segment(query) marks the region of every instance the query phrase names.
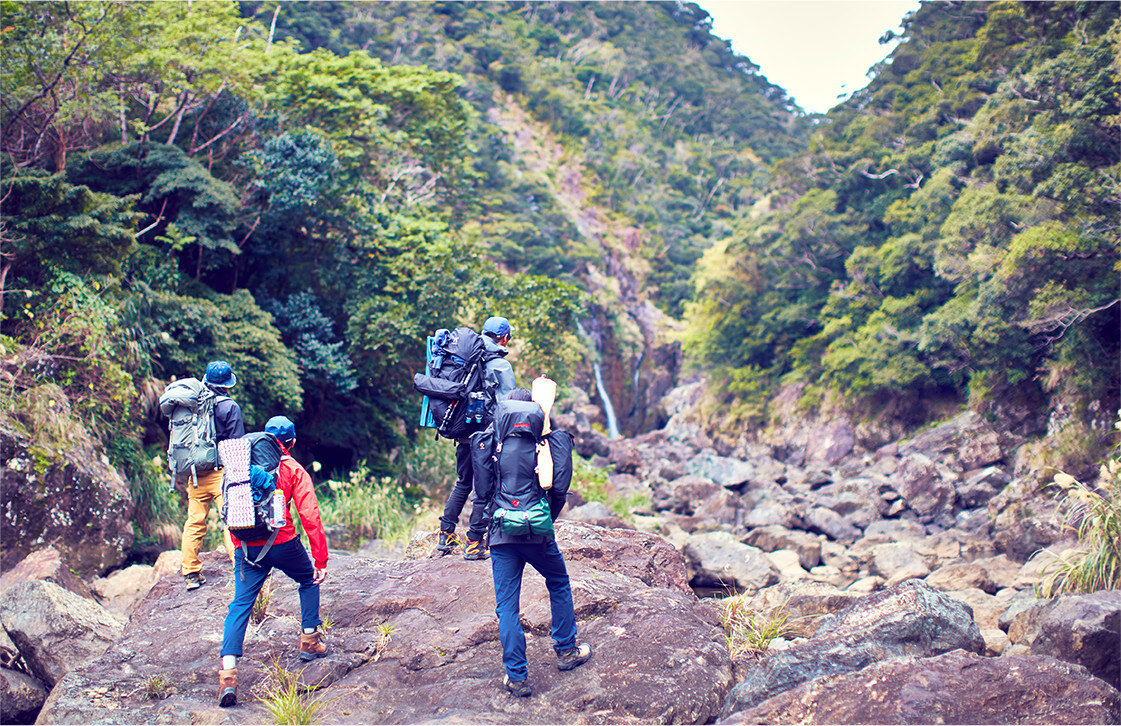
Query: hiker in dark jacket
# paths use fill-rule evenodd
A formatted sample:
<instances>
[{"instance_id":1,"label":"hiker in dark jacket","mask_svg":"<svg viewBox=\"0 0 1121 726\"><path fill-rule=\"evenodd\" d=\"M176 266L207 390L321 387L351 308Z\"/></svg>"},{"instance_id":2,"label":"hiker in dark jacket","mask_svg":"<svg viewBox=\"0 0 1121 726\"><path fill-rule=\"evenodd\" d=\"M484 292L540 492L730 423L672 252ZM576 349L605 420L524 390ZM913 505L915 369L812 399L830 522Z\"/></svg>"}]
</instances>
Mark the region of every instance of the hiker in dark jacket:
<instances>
[{"instance_id":1,"label":"hiker in dark jacket","mask_svg":"<svg viewBox=\"0 0 1121 726\"><path fill-rule=\"evenodd\" d=\"M186 578L188 590L196 589L205 583L205 578L201 573L200 548L207 531L207 520L211 504L221 511L223 473L221 467L197 474L197 486L187 486L188 514L183 530L181 545L183 574ZM214 406L215 442L243 437L245 433L243 417L239 406L227 393L236 383L236 378L229 363L225 361L213 361L208 364L203 383L218 396ZM232 558L233 547L228 533L223 529L226 547Z\"/></svg>"},{"instance_id":2,"label":"hiker in dark jacket","mask_svg":"<svg viewBox=\"0 0 1121 726\"><path fill-rule=\"evenodd\" d=\"M298 657L305 662L327 656L327 646L321 641L319 608L320 604L319 585L326 579L326 569L329 556L325 531L322 525L318 502L310 475L289 453L296 440L294 423L285 416L274 416L267 421L265 431L275 436L280 444L282 455L277 474L277 488L284 493L286 523L279 531L271 548L265 540L244 542L245 550L240 548L241 542L236 542L234 594L225 620L221 652L222 666L219 672L219 706L228 707L236 704L237 658L242 655L244 638L252 609L260 590L274 567L299 584L301 630ZM291 509L291 503L295 504L312 551L310 559L295 529ZM268 546L259 565L252 564Z\"/></svg>"},{"instance_id":3,"label":"hiker in dark jacket","mask_svg":"<svg viewBox=\"0 0 1121 726\"><path fill-rule=\"evenodd\" d=\"M504 400L517 385L511 364L505 358L508 353L507 346L513 329L505 317L490 317L484 324L482 331L485 349L484 385L494 393L496 403ZM444 554L451 552L458 543L455 533L455 529L462 511L473 488L469 443L465 438L456 442L456 482L446 502L444 512L440 519L440 531L437 547L438 551ZM463 559L472 560L484 559L487 555L483 543L485 532L485 523L483 507L473 504Z\"/></svg>"},{"instance_id":4,"label":"hiker in dark jacket","mask_svg":"<svg viewBox=\"0 0 1121 726\"><path fill-rule=\"evenodd\" d=\"M527 697L533 694L528 679L525 636L520 621L520 591L524 566L528 563L544 578L549 594L552 619L551 631L559 670L566 671L580 666L590 659L593 650L588 643L576 643L577 631L570 582L563 557L552 535L510 535L489 517L495 508L493 501L500 486L508 492L538 487L536 449L530 441L528 446L506 446L497 459L493 472L481 472L474 478L476 507L488 512L490 556L505 674L503 687L514 696ZM548 501L550 516L555 521L563 509L568 491L568 481L562 481L543 492ZM531 401L530 391L520 387L511 393L506 404L497 404L495 422L502 416L502 408L515 401Z\"/></svg>"}]
</instances>

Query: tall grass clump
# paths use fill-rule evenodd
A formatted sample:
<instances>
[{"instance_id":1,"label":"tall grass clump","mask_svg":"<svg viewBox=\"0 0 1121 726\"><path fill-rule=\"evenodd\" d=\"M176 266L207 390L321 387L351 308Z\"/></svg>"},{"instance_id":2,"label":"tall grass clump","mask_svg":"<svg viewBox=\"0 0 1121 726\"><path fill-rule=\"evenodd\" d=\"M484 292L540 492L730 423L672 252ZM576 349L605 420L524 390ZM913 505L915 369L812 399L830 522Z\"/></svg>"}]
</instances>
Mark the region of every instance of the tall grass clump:
<instances>
[{"instance_id":1,"label":"tall grass clump","mask_svg":"<svg viewBox=\"0 0 1121 726\"><path fill-rule=\"evenodd\" d=\"M763 611L755 611L750 608L743 596L734 596L722 600L719 611L721 623L725 631L726 643L732 660L748 655L757 655L766 651L773 640L784 636L788 633L787 622L788 616L781 607Z\"/></svg>"},{"instance_id":2,"label":"tall grass clump","mask_svg":"<svg viewBox=\"0 0 1121 726\"><path fill-rule=\"evenodd\" d=\"M573 454L573 473L572 488L580 494L587 502L601 502L620 518L628 521L633 518L632 509L649 506L650 500L648 495L638 492L620 494L608 483L608 471L593 466L579 455Z\"/></svg>"},{"instance_id":3,"label":"tall grass clump","mask_svg":"<svg viewBox=\"0 0 1121 726\"><path fill-rule=\"evenodd\" d=\"M1061 471L1054 478L1054 482L1062 491L1062 505L1065 510L1064 529L1073 530L1077 537L1078 547L1063 553L1043 570L1043 579L1036 588L1040 596L1048 597L1071 592L1089 592L1121 588L1121 447L1100 467L1098 483L1092 487ZM1116 427L1121 429L1121 420Z\"/></svg>"},{"instance_id":4,"label":"tall grass clump","mask_svg":"<svg viewBox=\"0 0 1121 726\"><path fill-rule=\"evenodd\" d=\"M330 494L320 500L320 510L323 523L328 526L340 526L345 528L354 536L360 539L381 539L395 541L407 539L411 534L415 508L406 495L399 482L394 477L379 477L372 474L366 462L362 461L345 479L327 481L326 486Z\"/></svg>"},{"instance_id":5,"label":"tall grass clump","mask_svg":"<svg viewBox=\"0 0 1121 726\"><path fill-rule=\"evenodd\" d=\"M429 430L423 430L417 438L416 442L407 449L403 457L402 479L405 487L420 489L432 497L443 499L451 490L456 480L455 447L451 442L435 440Z\"/></svg>"},{"instance_id":6,"label":"tall grass clump","mask_svg":"<svg viewBox=\"0 0 1121 726\"><path fill-rule=\"evenodd\" d=\"M324 706L329 702L325 695L311 696L308 688L299 682L299 675L288 672L275 661L271 667L269 682L265 689L264 696L261 701L273 717L273 723L280 725L296 724L303 725L315 723Z\"/></svg>"}]
</instances>

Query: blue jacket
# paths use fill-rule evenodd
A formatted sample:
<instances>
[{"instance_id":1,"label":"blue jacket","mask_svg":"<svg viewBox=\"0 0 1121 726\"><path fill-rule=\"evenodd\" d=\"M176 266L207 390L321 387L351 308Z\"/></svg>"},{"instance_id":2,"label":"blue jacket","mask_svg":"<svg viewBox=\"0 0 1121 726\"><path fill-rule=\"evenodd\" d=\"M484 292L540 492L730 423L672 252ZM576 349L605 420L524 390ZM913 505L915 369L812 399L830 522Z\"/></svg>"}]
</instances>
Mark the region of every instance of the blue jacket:
<instances>
[{"instance_id":1,"label":"blue jacket","mask_svg":"<svg viewBox=\"0 0 1121 726\"><path fill-rule=\"evenodd\" d=\"M214 414L216 441L239 438L245 435L245 429L243 415L239 405L231 398L219 393L214 406Z\"/></svg>"}]
</instances>

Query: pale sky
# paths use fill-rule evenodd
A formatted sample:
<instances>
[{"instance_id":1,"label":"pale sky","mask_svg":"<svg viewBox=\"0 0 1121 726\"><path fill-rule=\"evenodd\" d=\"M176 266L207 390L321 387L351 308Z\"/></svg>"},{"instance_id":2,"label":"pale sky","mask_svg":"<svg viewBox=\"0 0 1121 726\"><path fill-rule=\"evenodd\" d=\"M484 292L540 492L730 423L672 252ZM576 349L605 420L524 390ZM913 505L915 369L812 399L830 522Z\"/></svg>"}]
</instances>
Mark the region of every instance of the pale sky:
<instances>
[{"instance_id":1,"label":"pale sky","mask_svg":"<svg viewBox=\"0 0 1121 726\"><path fill-rule=\"evenodd\" d=\"M888 30L901 31L900 24L905 14L918 9L919 0L695 0L713 19L713 34L730 42L733 51L750 59L770 82L783 88L806 112L825 112L843 100L838 95L848 95L868 84L867 71L887 56L899 41L880 46L878 39Z\"/></svg>"}]
</instances>

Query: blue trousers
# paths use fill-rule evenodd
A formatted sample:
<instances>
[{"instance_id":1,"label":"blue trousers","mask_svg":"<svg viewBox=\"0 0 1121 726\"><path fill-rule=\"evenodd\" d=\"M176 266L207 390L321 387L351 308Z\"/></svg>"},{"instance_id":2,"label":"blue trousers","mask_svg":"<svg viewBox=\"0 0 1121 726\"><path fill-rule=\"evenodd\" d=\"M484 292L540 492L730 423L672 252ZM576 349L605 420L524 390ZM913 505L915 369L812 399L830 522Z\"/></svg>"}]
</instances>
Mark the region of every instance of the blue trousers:
<instances>
[{"instance_id":1,"label":"blue trousers","mask_svg":"<svg viewBox=\"0 0 1121 726\"><path fill-rule=\"evenodd\" d=\"M552 620L551 634L554 641L554 650L558 653L575 647L577 632L571 588L564 560L555 541L551 540L545 544L498 544L492 546L490 552L500 638L503 650L503 662L507 676L513 681L526 680L528 673L525 635L520 623L520 590L524 566L528 563L543 576L549 592Z\"/></svg>"},{"instance_id":2,"label":"blue trousers","mask_svg":"<svg viewBox=\"0 0 1121 726\"><path fill-rule=\"evenodd\" d=\"M303 628L314 628L322 624L319 615L319 585L314 583L314 566L298 537L287 542L272 547L258 566L247 563L240 547L235 552L234 572L235 588L234 598L229 607L224 626L223 642L220 655L242 656L245 633L253 605L266 579L274 567L299 584L299 594L301 613L301 624ZM247 547L250 559L256 559L262 547Z\"/></svg>"}]
</instances>

